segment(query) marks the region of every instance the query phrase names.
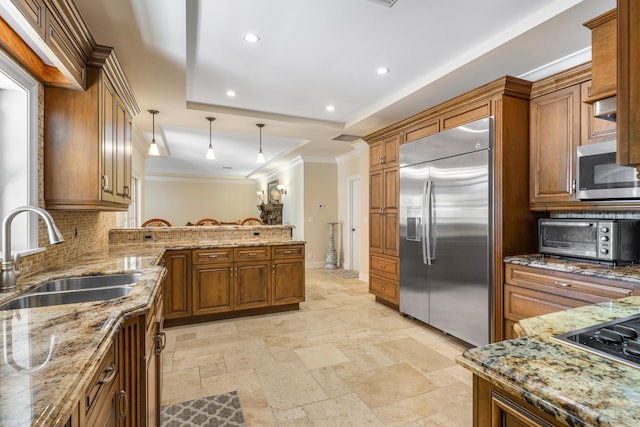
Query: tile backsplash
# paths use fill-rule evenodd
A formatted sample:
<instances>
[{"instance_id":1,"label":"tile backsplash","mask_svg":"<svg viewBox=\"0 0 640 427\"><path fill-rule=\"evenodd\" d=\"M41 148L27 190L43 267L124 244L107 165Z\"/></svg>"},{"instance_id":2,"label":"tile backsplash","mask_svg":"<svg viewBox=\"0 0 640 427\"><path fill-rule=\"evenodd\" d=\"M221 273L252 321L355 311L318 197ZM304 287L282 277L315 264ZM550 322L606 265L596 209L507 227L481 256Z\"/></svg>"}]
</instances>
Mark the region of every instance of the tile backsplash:
<instances>
[{"instance_id":1,"label":"tile backsplash","mask_svg":"<svg viewBox=\"0 0 640 427\"><path fill-rule=\"evenodd\" d=\"M23 275L31 274L59 264L88 252L104 251L108 249L109 230L116 226L116 212L70 211L48 211L52 216L65 241L57 245L49 245L46 227L43 221L39 218L39 246L47 248L45 252L22 257L20 264L20 270Z\"/></svg>"}]
</instances>

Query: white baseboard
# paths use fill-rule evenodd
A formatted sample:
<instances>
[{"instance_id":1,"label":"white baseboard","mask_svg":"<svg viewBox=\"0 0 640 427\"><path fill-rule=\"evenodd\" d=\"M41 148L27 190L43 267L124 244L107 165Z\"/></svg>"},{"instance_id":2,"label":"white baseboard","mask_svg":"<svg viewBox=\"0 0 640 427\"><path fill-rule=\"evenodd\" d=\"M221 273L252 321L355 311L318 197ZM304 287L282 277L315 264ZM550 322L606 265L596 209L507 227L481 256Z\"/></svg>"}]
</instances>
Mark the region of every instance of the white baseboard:
<instances>
[{"instance_id":1,"label":"white baseboard","mask_svg":"<svg viewBox=\"0 0 640 427\"><path fill-rule=\"evenodd\" d=\"M369 283L369 275L363 272L360 272L359 275L359 280L364 282Z\"/></svg>"}]
</instances>

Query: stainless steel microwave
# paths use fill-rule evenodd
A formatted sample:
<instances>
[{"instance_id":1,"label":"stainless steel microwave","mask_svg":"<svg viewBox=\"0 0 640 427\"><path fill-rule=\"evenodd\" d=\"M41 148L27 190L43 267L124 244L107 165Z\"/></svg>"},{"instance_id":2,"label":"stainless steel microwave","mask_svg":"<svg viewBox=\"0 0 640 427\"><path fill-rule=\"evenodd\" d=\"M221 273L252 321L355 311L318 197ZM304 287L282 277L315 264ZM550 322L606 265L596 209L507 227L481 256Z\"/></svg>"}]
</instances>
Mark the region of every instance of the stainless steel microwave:
<instances>
[{"instance_id":1,"label":"stainless steel microwave","mask_svg":"<svg viewBox=\"0 0 640 427\"><path fill-rule=\"evenodd\" d=\"M634 167L621 166L616 163L616 141L611 141L580 146L577 149L577 196L579 200L601 199L621 199L640 198L640 181L636 176L636 171Z\"/></svg>"},{"instance_id":2,"label":"stainless steel microwave","mask_svg":"<svg viewBox=\"0 0 640 427\"><path fill-rule=\"evenodd\" d=\"M611 219L607 220L593 219L563 219L550 218L538 220L538 248L540 253L571 258L582 258L619 264L637 263L640 259L640 220L630 219Z\"/></svg>"}]
</instances>

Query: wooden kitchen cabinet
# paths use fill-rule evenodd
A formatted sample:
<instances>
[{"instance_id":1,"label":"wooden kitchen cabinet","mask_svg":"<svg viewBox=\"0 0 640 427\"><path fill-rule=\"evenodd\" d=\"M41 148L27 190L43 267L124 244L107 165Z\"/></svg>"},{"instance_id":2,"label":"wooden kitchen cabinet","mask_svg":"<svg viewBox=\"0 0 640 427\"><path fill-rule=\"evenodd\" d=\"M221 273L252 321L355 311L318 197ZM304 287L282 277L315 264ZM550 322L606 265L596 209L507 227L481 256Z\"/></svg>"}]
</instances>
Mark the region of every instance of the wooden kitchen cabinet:
<instances>
[{"instance_id":1,"label":"wooden kitchen cabinet","mask_svg":"<svg viewBox=\"0 0 640 427\"><path fill-rule=\"evenodd\" d=\"M592 48L592 71L593 87L590 96L584 101L590 103L616 95L617 85L617 74L616 67L611 65L616 64L617 58L617 9L613 9L583 24L591 30Z\"/></svg>"},{"instance_id":2,"label":"wooden kitchen cabinet","mask_svg":"<svg viewBox=\"0 0 640 427\"><path fill-rule=\"evenodd\" d=\"M119 410L120 427L160 427L160 413L162 378L162 352L166 343L166 337L163 331L164 314L163 307L163 286L161 286L152 307L145 313L126 320L117 337L119 344L119 362L122 381L121 386L122 394L126 394L124 405Z\"/></svg>"},{"instance_id":3,"label":"wooden kitchen cabinet","mask_svg":"<svg viewBox=\"0 0 640 427\"><path fill-rule=\"evenodd\" d=\"M235 267L233 263L221 262L222 263L203 264L193 265L192 278L191 294L193 302L193 308L189 316L194 316L233 311L233 286Z\"/></svg>"},{"instance_id":4,"label":"wooden kitchen cabinet","mask_svg":"<svg viewBox=\"0 0 640 427\"><path fill-rule=\"evenodd\" d=\"M112 51L106 51L103 66L87 66L87 91L79 91L49 86L45 87L45 117L44 121L45 143L45 202L48 209L117 210L126 210L131 200L131 160L132 154L131 119L139 110L122 71Z\"/></svg>"},{"instance_id":5,"label":"wooden kitchen cabinet","mask_svg":"<svg viewBox=\"0 0 640 427\"><path fill-rule=\"evenodd\" d=\"M640 172L640 122L640 63L640 3L634 0L618 0L617 5L617 124L618 128L617 135L617 162L622 165L635 166Z\"/></svg>"},{"instance_id":6,"label":"wooden kitchen cabinet","mask_svg":"<svg viewBox=\"0 0 640 427\"><path fill-rule=\"evenodd\" d=\"M540 204L576 201L576 182L575 169L576 149L580 142L581 86L577 84L541 96L531 100L530 107L530 202L533 208Z\"/></svg>"},{"instance_id":7,"label":"wooden kitchen cabinet","mask_svg":"<svg viewBox=\"0 0 640 427\"><path fill-rule=\"evenodd\" d=\"M166 250L164 257L164 262L168 272L164 284L164 317L167 319L174 319L192 316L192 301L191 280L192 264L191 260L192 250ZM197 251L195 256L198 257Z\"/></svg>"},{"instance_id":8,"label":"wooden kitchen cabinet","mask_svg":"<svg viewBox=\"0 0 640 427\"><path fill-rule=\"evenodd\" d=\"M581 133L580 145L585 145L595 143L611 141L615 140L617 127L615 122L594 117L593 105L585 102L592 94L592 81L590 80L581 84L581 99L583 100L581 108Z\"/></svg>"},{"instance_id":9,"label":"wooden kitchen cabinet","mask_svg":"<svg viewBox=\"0 0 640 427\"><path fill-rule=\"evenodd\" d=\"M98 370L85 391L83 402L81 402L81 412L84 416L84 425L91 426L104 426L117 427L119 415L118 412L119 408L118 404L123 394L120 390L120 372L117 354L117 344L114 342L101 362Z\"/></svg>"},{"instance_id":10,"label":"wooden kitchen cabinet","mask_svg":"<svg viewBox=\"0 0 640 427\"><path fill-rule=\"evenodd\" d=\"M633 294L633 286L619 281L543 269L507 263L505 267L504 306L505 338L509 339L518 337L513 330L514 324L523 319L590 304L598 303L626 297Z\"/></svg>"},{"instance_id":11,"label":"wooden kitchen cabinet","mask_svg":"<svg viewBox=\"0 0 640 427\"><path fill-rule=\"evenodd\" d=\"M473 377L473 397L474 395L473 410L474 415L473 424L474 427L547 427L557 426L557 422L554 418L531 405L518 396L514 396L495 386L489 382L475 375Z\"/></svg>"},{"instance_id":12,"label":"wooden kitchen cabinet","mask_svg":"<svg viewBox=\"0 0 640 427\"><path fill-rule=\"evenodd\" d=\"M370 162L369 189L370 193L369 202L369 251L383 258L388 258L390 263L398 263L399 251L399 170L398 164L399 160L399 148L400 134L393 134L370 143ZM377 300L397 308L399 302L398 298L393 298L384 293L376 293L369 289L375 294ZM381 151L383 146L385 150L385 157L395 160L392 162L380 162L376 165L374 161ZM378 272L370 265L370 276L375 277ZM386 279L398 286L397 277Z\"/></svg>"},{"instance_id":13,"label":"wooden kitchen cabinet","mask_svg":"<svg viewBox=\"0 0 640 427\"><path fill-rule=\"evenodd\" d=\"M385 168L395 167L399 165L399 153L398 149L400 134L383 138L379 140L369 143L369 170L372 171Z\"/></svg>"},{"instance_id":14,"label":"wooden kitchen cabinet","mask_svg":"<svg viewBox=\"0 0 640 427\"><path fill-rule=\"evenodd\" d=\"M294 304L305 300L305 263L304 246L300 245L294 245L290 246L276 246L272 247L272 269L271 306Z\"/></svg>"},{"instance_id":15,"label":"wooden kitchen cabinet","mask_svg":"<svg viewBox=\"0 0 640 427\"><path fill-rule=\"evenodd\" d=\"M19 12L23 15L26 20L37 33L41 39L45 40L45 22L46 6L43 0L10 0Z\"/></svg>"},{"instance_id":16,"label":"wooden kitchen cabinet","mask_svg":"<svg viewBox=\"0 0 640 427\"><path fill-rule=\"evenodd\" d=\"M304 245L300 244L274 245L227 247L196 249L189 251L167 251L165 255L165 263L169 271L165 288L165 315L170 324L183 324L219 318L286 310L295 308L305 297L305 276ZM188 276L187 269L191 272Z\"/></svg>"}]
</instances>

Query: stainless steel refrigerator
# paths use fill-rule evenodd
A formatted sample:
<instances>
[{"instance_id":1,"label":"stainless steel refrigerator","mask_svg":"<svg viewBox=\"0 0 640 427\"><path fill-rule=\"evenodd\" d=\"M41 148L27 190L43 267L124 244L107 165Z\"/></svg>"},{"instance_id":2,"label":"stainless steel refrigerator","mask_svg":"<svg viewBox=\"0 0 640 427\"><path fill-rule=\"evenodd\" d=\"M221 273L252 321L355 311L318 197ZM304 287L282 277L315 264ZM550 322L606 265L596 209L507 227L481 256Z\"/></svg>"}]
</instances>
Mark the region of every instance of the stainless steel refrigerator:
<instances>
[{"instance_id":1,"label":"stainless steel refrigerator","mask_svg":"<svg viewBox=\"0 0 640 427\"><path fill-rule=\"evenodd\" d=\"M492 193L493 179L492 174L493 118L487 118L429 136L400 146L400 311L474 345L483 345L490 342L491 327L492 263L493 244L491 237L493 213Z\"/></svg>"}]
</instances>

